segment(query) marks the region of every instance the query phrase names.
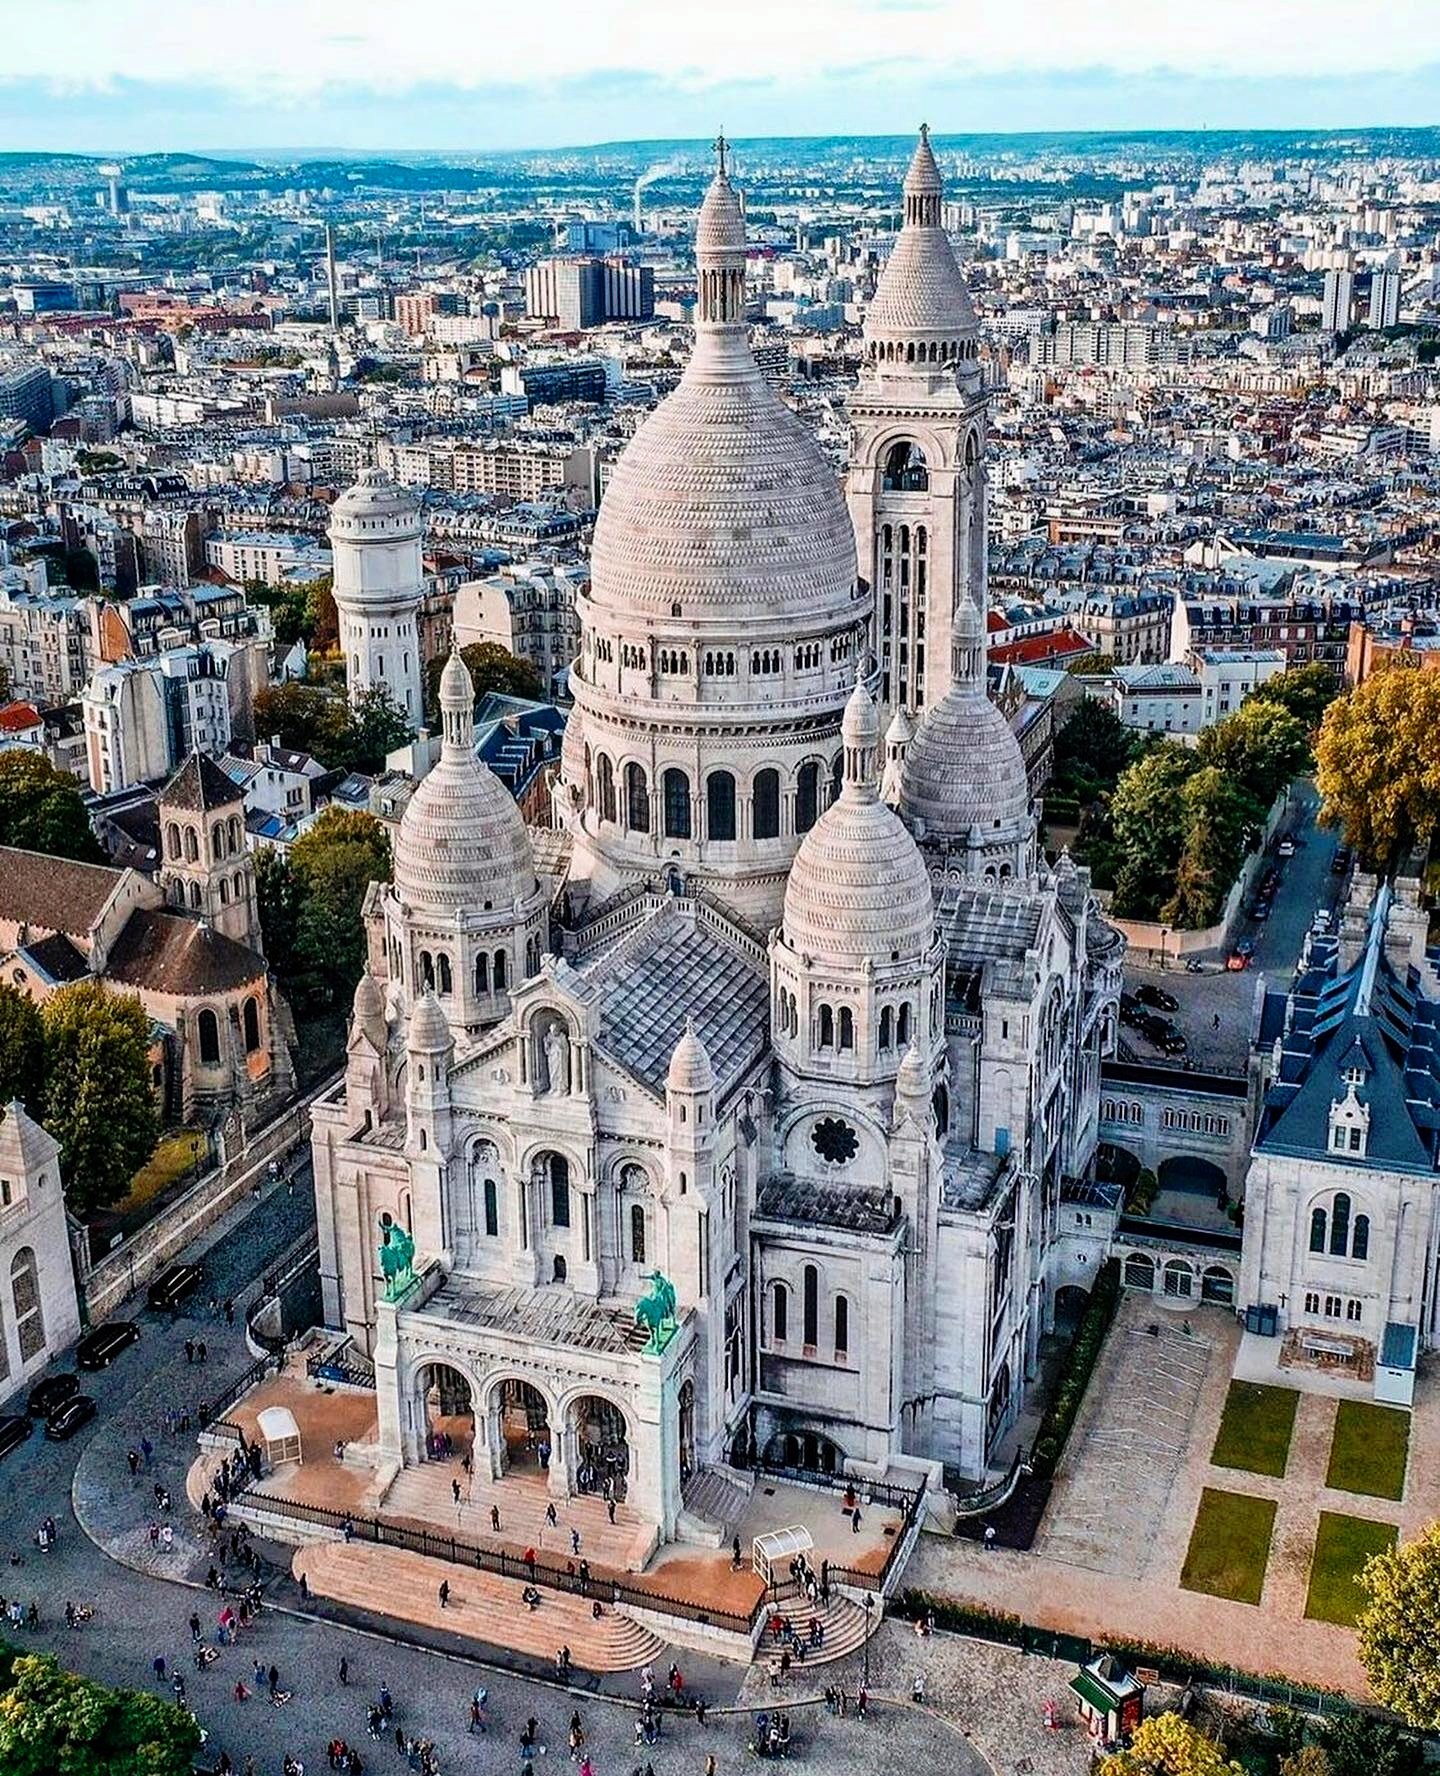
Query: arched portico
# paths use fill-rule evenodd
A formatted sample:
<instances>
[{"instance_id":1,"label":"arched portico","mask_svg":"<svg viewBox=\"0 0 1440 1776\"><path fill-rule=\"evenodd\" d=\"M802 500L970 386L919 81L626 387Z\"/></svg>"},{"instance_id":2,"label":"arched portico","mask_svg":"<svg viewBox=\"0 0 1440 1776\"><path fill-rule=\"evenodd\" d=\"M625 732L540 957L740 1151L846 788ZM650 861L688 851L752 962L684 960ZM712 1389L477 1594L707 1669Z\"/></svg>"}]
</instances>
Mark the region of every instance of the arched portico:
<instances>
[{"instance_id":1,"label":"arched portico","mask_svg":"<svg viewBox=\"0 0 1440 1776\"><path fill-rule=\"evenodd\" d=\"M567 1452L573 1478L573 1491L606 1494L618 1500L625 1500L630 1487L633 1456L626 1412L616 1402L601 1394L589 1392L572 1395L565 1409Z\"/></svg>"},{"instance_id":2,"label":"arched portico","mask_svg":"<svg viewBox=\"0 0 1440 1776\"><path fill-rule=\"evenodd\" d=\"M417 1372L418 1422L421 1427L425 1454L433 1459L452 1455L462 1458L472 1450L475 1435L474 1396L470 1381L459 1369L441 1359L421 1363Z\"/></svg>"},{"instance_id":3,"label":"arched portico","mask_svg":"<svg viewBox=\"0 0 1440 1776\"><path fill-rule=\"evenodd\" d=\"M552 1398L530 1378L506 1373L490 1380L485 1391L484 1444L491 1479L498 1479L507 1474L530 1474L546 1477L550 1490L563 1496L569 1492L562 1450L558 1450L553 1427L563 1421Z\"/></svg>"}]
</instances>

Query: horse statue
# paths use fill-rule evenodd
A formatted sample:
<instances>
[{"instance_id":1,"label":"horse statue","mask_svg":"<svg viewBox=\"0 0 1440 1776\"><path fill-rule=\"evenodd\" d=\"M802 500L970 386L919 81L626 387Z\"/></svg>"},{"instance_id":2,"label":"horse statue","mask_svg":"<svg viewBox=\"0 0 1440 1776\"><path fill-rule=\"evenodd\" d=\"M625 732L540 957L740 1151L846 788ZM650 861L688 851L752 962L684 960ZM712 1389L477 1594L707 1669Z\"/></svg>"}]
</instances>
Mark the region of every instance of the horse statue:
<instances>
[{"instance_id":1,"label":"horse statue","mask_svg":"<svg viewBox=\"0 0 1440 1776\"><path fill-rule=\"evenodd\" d=\"M676 1329L677 1298L673 1284L657 1270L648 1274L647 1281L651 1284L650 1292L637 1301L635 1309L635 1323L649 1327L650 1337L644 1349L656 1354L663 1349Z\"/></svg>"},{"instance_id":2,"label":"horse statue","mask_svg":"<svg viewBox=\"0 0 1440 1776\"><path fill-rule=\"evenodd\" d=\"M414 1240L399 1224L392 1221L386 1224L378 1255L385 1280L385 1299L392 1303L398 1301L414 1280L413 1263L415 1248Z\"/></svg>"}]
</instances>

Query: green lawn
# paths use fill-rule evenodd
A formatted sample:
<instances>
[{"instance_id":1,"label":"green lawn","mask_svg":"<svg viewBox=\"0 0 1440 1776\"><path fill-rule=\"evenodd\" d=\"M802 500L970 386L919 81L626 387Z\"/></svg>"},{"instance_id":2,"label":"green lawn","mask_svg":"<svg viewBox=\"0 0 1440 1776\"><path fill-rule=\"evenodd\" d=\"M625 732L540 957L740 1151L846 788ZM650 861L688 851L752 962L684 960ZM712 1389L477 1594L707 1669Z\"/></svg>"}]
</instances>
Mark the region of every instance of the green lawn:
<instances>
[{"instance_id":1,"label":"green lawn","mask_svg":"<svg viewBox=\"0 0 1440 1776\"><path fill-rule=\"evenodd\" d=\"M1180 1581L1183 1588L1255 1605L1260 1601L1276 1510L1275 1501L1205 1487L1202 1494Z\"/></svg>"},{"instance_id":2,"label":"green lawn","mask_svg":"<svg viewBox=\"0 0 1440 1776\"><path fill-rule=\"evenodd\" d=\"M1299 1397L1295 1390L1240 1381L1231 1381L1211 1460L1214 1465L1282 1478L1285 1472Z\"/></svg>"},{"instance_id":3,"label":"green lawn","mask_svg":"<svg viewBox=\"0 0 1440 1776\"><path fill-rule=\"evenodd\" d=\"M207 1151L205 1134L192 1130L179 1130L163 1137L150 1157L134 1176L128 1194L118 1206L120 1212L127 1213L139 1208L204 1162Z\"/></svg>"},{"instance_id":4,"label":"green lawn","mask_svg":"<svg viewBox=\"0 0 1440 1776\"><path fill-rule=\"evenodd\" d=\"M1391 1548L1397 1539L1396 1526L1339 1513L1321 1512L1305 1608L1306 1617L1353 1627L1367 1600L1357 1580L1368 1557Z\"/></svg>"},{"instance_id":5,"label":"green lawn","mask_svg":"<svg viewBox=\"0 0 1440 1776\"><path fill-rule=\"evenodd\" d=\"M1410 1422L1407 1411L1359 1401L1344 1400L1339 1404L1325 1485L1338 1490L1393 1500L1403 1498Z\"/></svg>"}]
</instances>

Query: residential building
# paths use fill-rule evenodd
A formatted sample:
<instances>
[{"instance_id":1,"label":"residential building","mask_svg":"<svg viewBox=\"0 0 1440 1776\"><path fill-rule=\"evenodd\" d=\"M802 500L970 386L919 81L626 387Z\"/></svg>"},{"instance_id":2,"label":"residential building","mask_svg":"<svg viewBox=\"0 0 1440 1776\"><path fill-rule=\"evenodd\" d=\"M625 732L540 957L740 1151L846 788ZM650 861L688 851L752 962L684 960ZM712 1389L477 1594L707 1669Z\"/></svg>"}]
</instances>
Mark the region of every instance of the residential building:
<instances>
[{"instance_id":1,"label":"residential building","mask_svg":"<svg viewBox=\"0 0 1440 1776\"><path fill-rule=\"evenodd\" d=\"M130 660L98 669L81 697L85 728L89 782L99 795L168 775L192 752L221 753L229 747L232 731L227 679L229 663L219 646L203 644L177 647L148 658Z\"/></svg>"},{"instance_id":2,"label":"residential building","mask_svg":"<svg viewBox=\"0 0 1440 1776\"><path fill-rule=\"evenodd\" d=\"M61 1180L59 1143L15 1100L0 1108L0 1406L23 1393L46 1366L79 1337L81 1322Z\"/></svg>"}]
</instances>

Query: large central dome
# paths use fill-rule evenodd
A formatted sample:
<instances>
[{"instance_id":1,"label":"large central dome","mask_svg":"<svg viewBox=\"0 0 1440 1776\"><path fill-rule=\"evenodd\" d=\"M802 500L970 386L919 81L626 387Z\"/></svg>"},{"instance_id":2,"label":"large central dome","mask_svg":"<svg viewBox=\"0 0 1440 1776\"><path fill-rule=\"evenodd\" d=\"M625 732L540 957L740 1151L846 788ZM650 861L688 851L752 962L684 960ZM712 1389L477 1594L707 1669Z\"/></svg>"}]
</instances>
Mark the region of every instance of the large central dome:
<instances>
[{"instance_id":1,"label":"large central dome","mask_svg":"<svg viewBox=\"0 0 1440 1776\"><path fill-rule=\"evenodd\" d=\"M679 385L644 424L618 460L603 501L593 539L590 602L597 619L614 618L623 630L627 617L737 620L750 612L763 619L813 619L852 600L857 572L853 532L835 473L804 424L786 407L760 373L749 348L744 321L744 226L737 195L723 171L707 192L697 228L700 316L694 351Z\"/></svg>"}]
</instances>

